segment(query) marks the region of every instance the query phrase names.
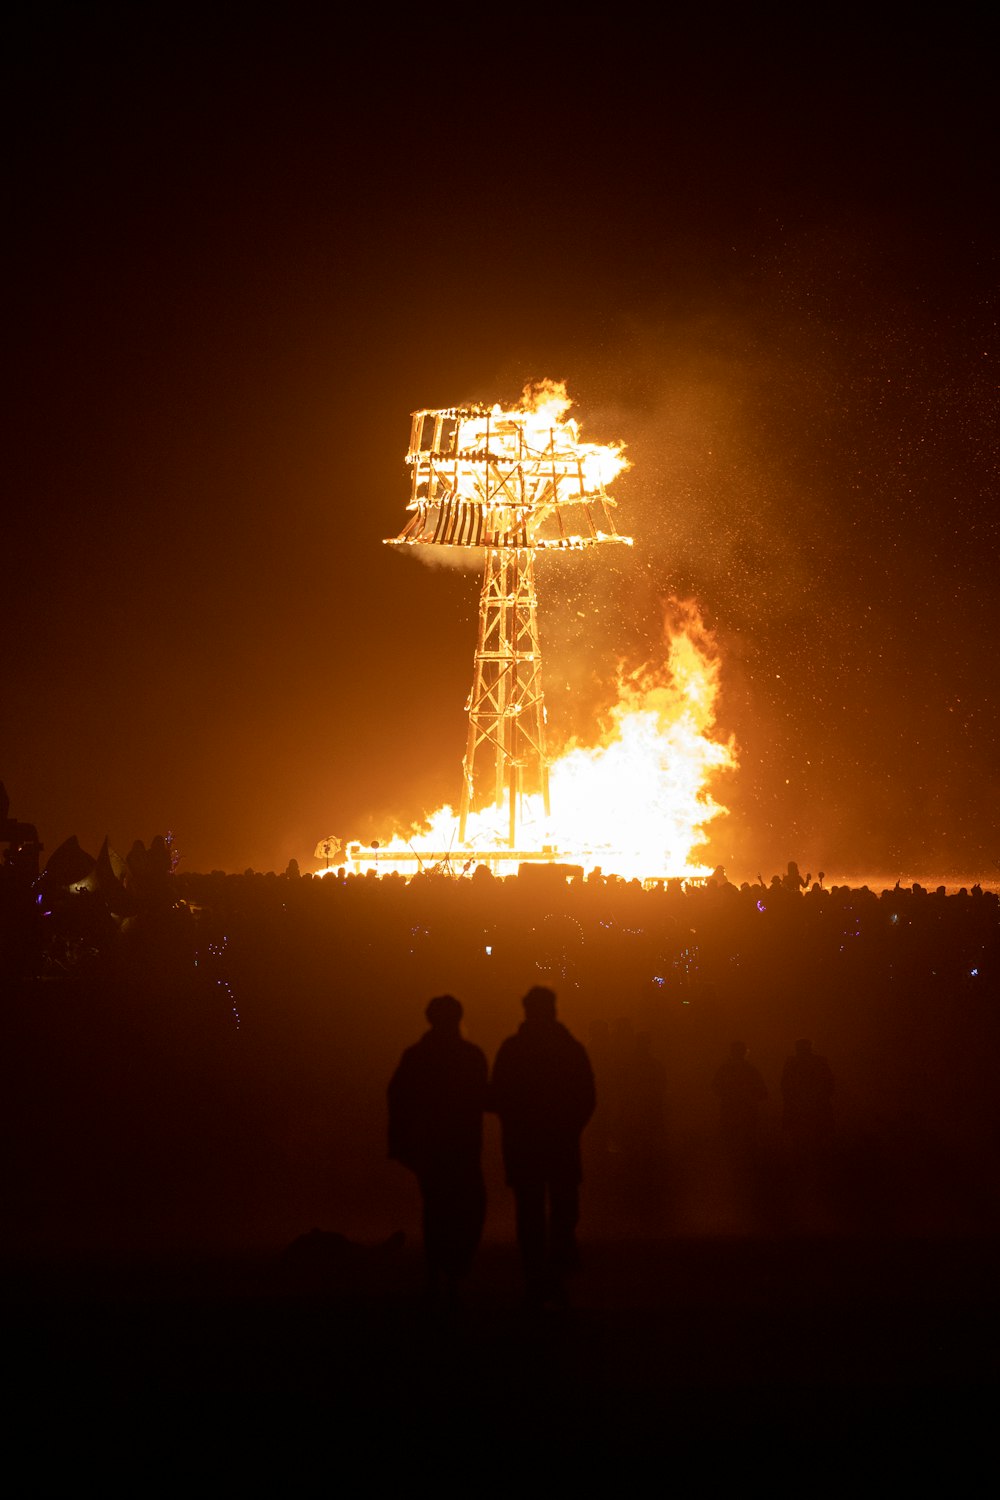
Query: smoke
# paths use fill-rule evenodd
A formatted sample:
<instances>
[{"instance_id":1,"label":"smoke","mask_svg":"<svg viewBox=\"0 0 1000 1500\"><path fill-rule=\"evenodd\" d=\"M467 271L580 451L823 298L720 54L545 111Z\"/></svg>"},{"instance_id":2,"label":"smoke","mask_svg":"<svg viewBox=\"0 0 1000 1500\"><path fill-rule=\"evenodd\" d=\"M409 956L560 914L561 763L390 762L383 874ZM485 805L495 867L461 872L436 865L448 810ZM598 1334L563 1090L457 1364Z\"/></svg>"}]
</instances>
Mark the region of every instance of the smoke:
<instances>
[{"instance_id":1,"label":"smoke","mask_svg":"<svg viewBox=\"0 0 1000 1500\"><path fill-rule=\"evenodd\" d=\"M537 412L546 407L551 420L562 423L573 403L564 380L555 380L545 377L526 383L522 391L520 405L525 411Z\"/></svg>"},{"instance_id":2,"label":"smoke","mask_svg":"<svg viewBox=\"0 0 1000 1500\"><path fill-rule=\"evenodd\" d=\"M985 335L907 289L905 246L875 217L771 238L738 280L710 267L607 334L598 366L585 348L576 360L558 354L586 440L625 445L631 468L615 480L616 524L636 545L538 557L536 573L551 747L586 737L613 700L619 667L656 659L664 599L694 598L717 639L721 660L720 731L741 744L741 767L725 791L731 815L714 830L712 849L734 871L778 870L793 856L812 869L856 868L887 872L994 867L997 711L993 683L995 512L981 505L996 473L991 402L984 374ZM480 568L481 558L427 547L422 560L431 567Z\"/></svg>"},{"instance_id":3,"label":"smoke","mask_svg":"<svg viewBox=\"0 0 1000 1500\"><path fill-rule=\"evenodd\" d=\"M454 571L482 573L485 563L486 549L481 547L440 546L427 544L414 544L410 546L402 546L396 550L415 557L428 568Z\"/></svg>"},{"instance_id":4,"label":"smoke","mask_svg":"<svg viewBox=\"0 0 1000 1500\"><path fill-rule=\"evenodd\" d=\"M733 814L715 829L712 847L728 867L771 870L798 856L815 869L987 869L997 777L987 751L997 711L985 700L995 673L988 659L988 579L977 577L993 548L965 528L983 524L972 503L990 469L984 436L991 422L981 372L943 313L910 301L895 279L900 249L874 225L803 235L774 248L742 283L713 286L621 327L599 371L582 366L569 385L589 439L624 442L632 468L613 483L618 529L636 539L634 549L598 548L589 556L541 561L538 578L547 696L554 737L586 734L587 723L607 708L618 659L647 660L655 653L664 598L693 597L716 634L722 658L719 726L741 744L741 767L725 793Z\"/></svg>"}]
</instances>

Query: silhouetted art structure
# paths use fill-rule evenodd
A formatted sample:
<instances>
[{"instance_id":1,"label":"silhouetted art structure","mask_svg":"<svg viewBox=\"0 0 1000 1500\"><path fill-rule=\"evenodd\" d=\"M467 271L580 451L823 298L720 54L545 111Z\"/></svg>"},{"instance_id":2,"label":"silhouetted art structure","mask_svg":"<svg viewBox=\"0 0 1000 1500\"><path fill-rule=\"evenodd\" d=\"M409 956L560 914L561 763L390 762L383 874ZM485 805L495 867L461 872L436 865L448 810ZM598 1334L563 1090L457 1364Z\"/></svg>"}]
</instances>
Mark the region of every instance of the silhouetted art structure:
<instances>
[{"instance_id":1,"label":"silhouetted art structure","mask_svg":"<svg viewBox=\"0 0 1000 1500\"><path fill-rule=\"evenodd\" d=\"M490 1086L489 1107L500 1117L505 1175L515 1194L518 1243L523 1263L528 1305L537 1306L562 1295L566 1276L577 1267L576 1228L579 1216L579 1190L582 1179L580 1136L595 1110L596 1097L593 1073L587 1051L556 1018L556 995L550 988L534 987L523 998L525 1018L517 1033L503 1043L496 1057Z\"/></svg>"},{"instance_id":2,"label":"silhouetted art structure","mask_svg":"<svg viewBox=\"0 0 1000 1500\"><path fill-rule=\"evenodd\" d=\"M423 1229L429 1291L434 1295L442 1289L452 1298L470 1267L482 1233L487 1202L481 1168L482 1124L487 1092L488 1066L483 1052L460 1035L463 1007L452 995L434 997L425 1009L430 1028L402 1057L388 1087L389 1131L388 1154L417 1175L423 1203Z\"/></svg>"},{"instance_id":3,"label":"silhouetted art structure","mask_svg":"<svg viewBox=\"0 0 1000 1500\"><path fill-rule=\"evenodd\" d=\"M509 848L517 849L518 807L522 794L541 794L547 818L550 810L540 646L534 571L535 553L547 550L576 551L606 542L632 543L617 533L610 513L614 503L605 487L626 465L620 448L580 442L576 421L565 417L571 403L563 385L546 381L526 389L520 406L509 409L476 405L413 412L407 463L411 471L410 521L389 544L485 550L473 683L467 706L469 719L460 804L458 839L464 845L470 810L492 803L500 810L507 799Z\"/></svg>"}]
</instances>

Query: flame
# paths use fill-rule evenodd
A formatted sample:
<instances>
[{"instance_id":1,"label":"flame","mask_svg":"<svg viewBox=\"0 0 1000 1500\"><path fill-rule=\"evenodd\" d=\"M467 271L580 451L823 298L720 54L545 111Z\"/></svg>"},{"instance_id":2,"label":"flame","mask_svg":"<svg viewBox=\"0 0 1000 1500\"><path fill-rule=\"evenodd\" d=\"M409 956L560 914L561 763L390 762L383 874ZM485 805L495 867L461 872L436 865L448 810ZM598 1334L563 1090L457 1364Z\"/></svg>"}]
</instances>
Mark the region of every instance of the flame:
<instances>
[{"instance_id":1,"label":"flame","mask_svg":"<svg viewBox=\"0 0 1000 1500\"><path fill-rule=\"evenodd\" d=\"M618 534L611 513L616 504L607 487L629 467L622 443L598 444L580 441L578 423L566 415L572 403L562 382L543 380L525 387L519 404L428 409L412 412L406 463L411 475L408 520L399 535L383 539L388 545L451 548L579 549L607 541L632 546L632 538Z\"/></svg>"},{"instance_id":2,"label":"flame","mask_svg":"<svg viewBox=\"0 0 1000 1500\"><path fill-rule=\"evenodd\" d=\"M506 409L497 402L489 412L489 425L485 415L464 418L459 425L457 445L459 452L477 452L486 441L488 424L491 450L514 461L520 459L519 433L528 452L541 459L553 450L564 460L569 454L578 465L584 492L596 491L607 486L630 466L621 443L602 445L580 441L578 421L565 415L573 404L564 382L544 379L525 386L518 408Z\"/></svg>"},{"instance_id":3,"label":"flame","mask_svg":"<svg viewBox=\"0 0 1000 1500\"><path fill-rule=\"evenodd\" d=\"M704 877L712 871L695 857L708 838L709 825L728 811L712 794L711 785L718 774L737 768L735 740L713 737L720 683L720 659L715 641L693 601L670 601L665 621L666 659L629 672L619 668L616 699L595 746L572 741L550 766L551 817L546 821L540 795L521 798L519 850L507 863L489 861L497 873L513 873L522 854L536 852L554 859L631 878ZM470 815L465 849L455 849L457 818L450 806L442 807L407 837L397 837L373 854L356 845L349 852L354 868L388 870L401 858L434 864L449 853L456 868L504 846L509 824L507 809L490 808Z\"/></svg>"},{"instance_id":4,"label":"flame","mask_svg":"<svg viewBox=\"0 0 1000 1500\"><path fill-rule=\"evenodd\" d=\"M658 666L647 665L629 674L619 671L618 698L610 713L610 727L596 749L573 745L549 768L555 842L569 844L585 828L588 844L614 857L614 872L623 875L708 875L711 869L694 862L694 851L707 841L709 824L728 810L713 797L709 784L717 772L736 768L735 742L712 739L719 688L720 662L714 641L693 604L675 605L675 621L667 629L667 660Z\"/></svg>"},{"instance_id":5,"label":"flame","mask_svg":"<svg viewBox=\"0 0 1000 1500\"><path fill-rule=\"evenodd\" d=\"M547 428L560 424L573 403L569 396L565 382L544 378L536 382L530 382L524 386L520 403L522 410L538 417Z\"/></svg>"}]
</instances>

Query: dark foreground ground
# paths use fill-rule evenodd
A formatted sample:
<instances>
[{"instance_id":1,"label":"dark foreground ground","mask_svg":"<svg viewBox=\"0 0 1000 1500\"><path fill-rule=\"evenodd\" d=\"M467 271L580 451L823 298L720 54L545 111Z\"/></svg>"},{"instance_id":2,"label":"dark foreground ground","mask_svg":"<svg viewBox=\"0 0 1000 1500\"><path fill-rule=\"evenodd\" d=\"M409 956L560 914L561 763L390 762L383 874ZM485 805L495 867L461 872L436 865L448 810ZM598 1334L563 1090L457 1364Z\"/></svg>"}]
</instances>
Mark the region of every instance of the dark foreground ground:
<instances>
[{"instance_id":1,"label":"dark foreground ground","mask_svg":"<svg viewBox=\"0 0 1000 1500\"><path fill-rule=\"evenodd\" d=\"M517 1266L510 1247L485 1246L457 1314L433 1316L422 1303L417 1248L308 1268L283 1268L280 1255L39 1261L4 1268L10 1462L25 1454L23 1493L54 1493L69 1479L111 1492L259 1490L284 1493L338 1485L378 1489L382 1479L451 1474L472 1486L531 1462L575 1478L632 1463L670 1462L681 1445L753 1441L781 1448L797 1441L894 1445L912 1461L922 1446L955 1443L957 1452L992 1428L1000 1346L997 1244L990 1241L884 1239L773 1240L735 1239L589 1243L570 1309L531 1317L518 1308Z\"/></svg>"}]
</instances>

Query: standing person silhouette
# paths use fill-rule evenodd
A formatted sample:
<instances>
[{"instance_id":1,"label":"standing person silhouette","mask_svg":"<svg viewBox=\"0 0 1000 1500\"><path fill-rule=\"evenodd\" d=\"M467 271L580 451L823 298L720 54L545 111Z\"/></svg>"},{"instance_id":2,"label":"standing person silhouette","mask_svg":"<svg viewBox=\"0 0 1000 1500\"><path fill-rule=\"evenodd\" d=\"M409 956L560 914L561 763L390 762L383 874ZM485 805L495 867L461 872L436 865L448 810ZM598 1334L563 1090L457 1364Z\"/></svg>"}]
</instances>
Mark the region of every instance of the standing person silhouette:
<instances>
[{"instance_id":1,"label":"standing person silhouette","mask_svg":"<svg viewBox=\"0 0 1000 1500\"><path fill-rule=\"evenodd\" d=\"M830 1137L833 1127L833 1107L834 1077L826 1058L813 1053L811 1040L803 1038L796 1041L794 1055L785 1061L781 1079L781 1088L783 1099L783 1125L797 1151L804 1155L815 1154Z\"/></svg>"},{"instance_id":2,"label":"standing person silhouette","mask_svg":"<svg viewBox=\"0 0 1000 1500\"><path fill-rule=\"evenodd\" d=\"M388 1087L389 1157L416 1173L423 1201L423 1230L429 1294L434 1297L443 1289L449 1301L455 1299L460 1281L468 1272L480 1240L485 1218L486 1196L481 1167L482 1123L487 1094L488 1064L481 1050L461 1036L462 1004L451 995L432 998L425 1011L430 1028L418 1042L405 1051Z\"/></svg>"},{"instance_id":3,"label":"standing person silhouette","mask_svg":"<svg viewBox=\"0 0 1000 1500\"><path fill-rule=\"evenodd\" d=\"M729 1057L714 1075L713 1085L719 1099L720 1121L724 1141L730 1153L736 1156L751 1156L756 1150L760 1107L769 1095L761 1073L748 1061L748 1046L741 1040L732 1042Z\"/></svg>"},{"instance_id":4,"label":"standing person silhouette","mask_svg":"<svg viewBox=\"0 0 1000 1500\"><path fill-rule=\"evenodd\" d=\"M579 1264L575 1233L579 1215L579 1189L582 1178L580 1137L595 1108L596 1098L592 1068L586 1050L556 1018L556 995L550 988L534 987L523 998L525 1018L517 1033L501 1045L494 1064L488 1107L500 1117L505 1174L515 1196L518 1243L524 1269L527 1303L535 1307L563 1295L565 1278Z\"/></svg>"}]
</instances>

